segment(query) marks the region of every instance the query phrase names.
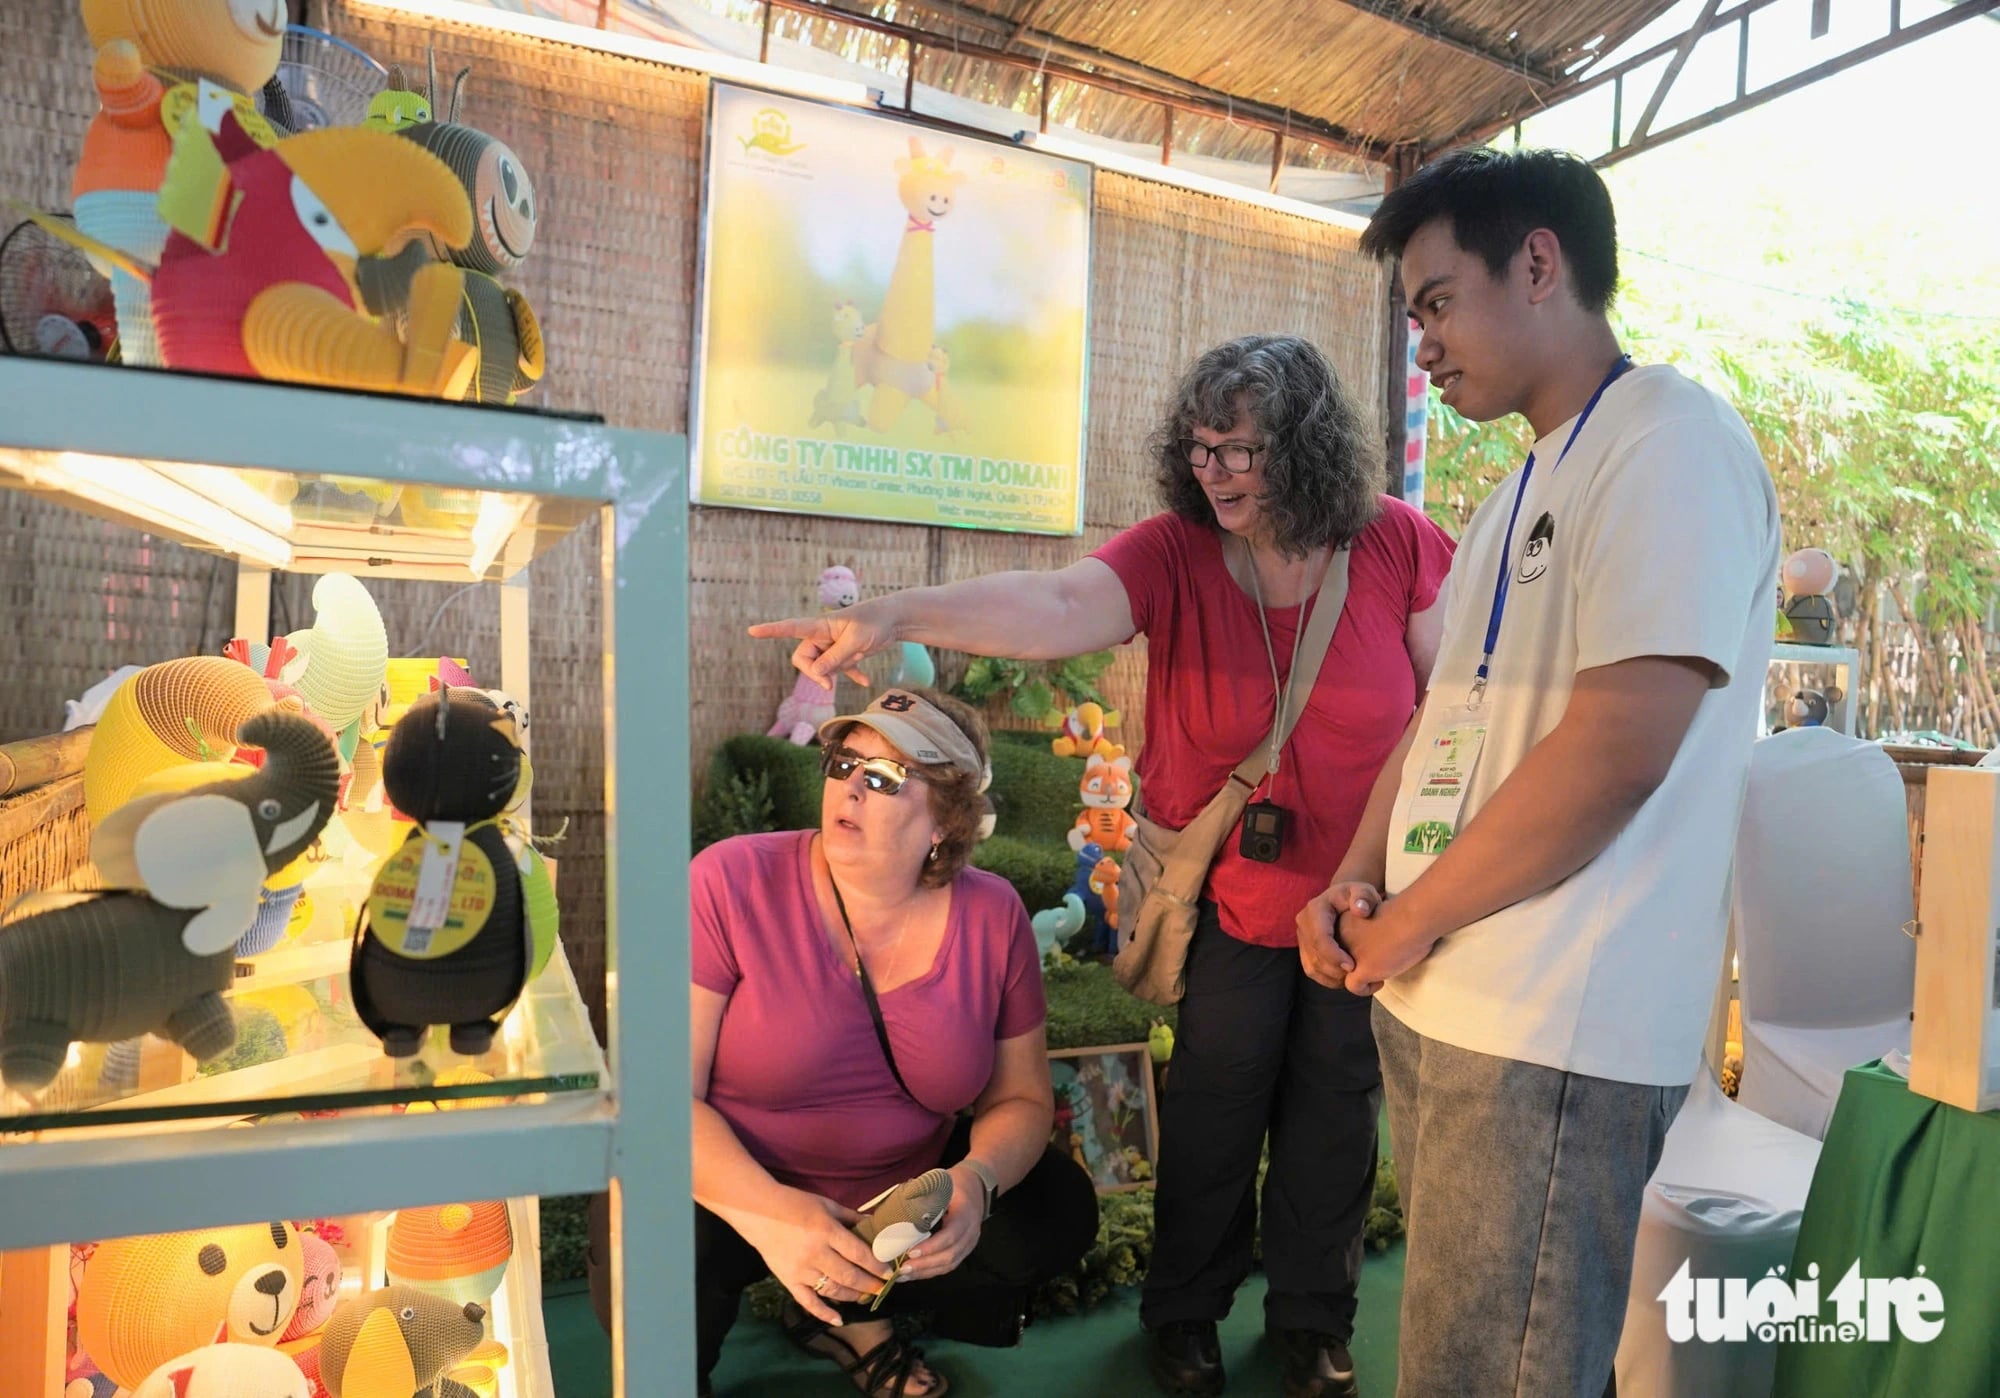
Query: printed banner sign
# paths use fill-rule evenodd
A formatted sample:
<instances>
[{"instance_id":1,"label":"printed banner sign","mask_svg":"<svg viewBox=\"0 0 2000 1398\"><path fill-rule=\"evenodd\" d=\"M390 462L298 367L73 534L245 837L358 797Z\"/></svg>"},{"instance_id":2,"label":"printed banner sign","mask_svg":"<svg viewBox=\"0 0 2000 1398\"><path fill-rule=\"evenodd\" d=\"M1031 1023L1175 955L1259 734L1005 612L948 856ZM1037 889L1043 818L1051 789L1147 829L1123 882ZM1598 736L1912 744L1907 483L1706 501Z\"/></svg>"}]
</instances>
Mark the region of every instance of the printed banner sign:
<instances>
[{"instance_id":1,"label":"printed banner sign","mask_svg":"<svg viewBox=\"0 0 2000 1398\"><path fill-rule=\"evenodd\" d=\"M705 504L899 522L1072 535L1081 531L1091 177L1088 164L845 108L715 83L709 131L700 360L693 429L695 501Z\"/></svg>"}]
</instances>

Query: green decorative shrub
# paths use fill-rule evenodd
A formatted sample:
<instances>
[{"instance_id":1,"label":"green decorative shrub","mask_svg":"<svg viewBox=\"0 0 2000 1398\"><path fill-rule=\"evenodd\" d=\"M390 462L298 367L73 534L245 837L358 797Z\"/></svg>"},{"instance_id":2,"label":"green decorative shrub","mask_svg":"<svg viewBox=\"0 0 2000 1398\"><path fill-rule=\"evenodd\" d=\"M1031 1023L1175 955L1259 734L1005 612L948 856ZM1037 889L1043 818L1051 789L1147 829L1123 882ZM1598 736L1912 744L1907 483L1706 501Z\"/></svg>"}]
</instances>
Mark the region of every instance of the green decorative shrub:
<instances>
[{"instance_id":1,"label":"green decorative shrub","mask_svg":"<svg viewBox=\"0 0 2000 1398\"><path fill-rule=\"evenodd\" d=\"M1079 789L1085 766L1079 759L1057 757L1050 748L1047 734L997 733L990 750L994 776L990 792L997 814L995 833L1067 847L1067 836L1081 807Z\"/></svg>"},{"instance_id":2,"label":"green decorative shrub","mask_svg":"<svg viewBox=\"0 0 2000 1398\"><path fill-rule=\"evenodd\" d=\"M1047 1032L1050 1049L1076 1048L1147 1042L1154 1020L1177 1024L1177 1010L1141 1001L1118 986L1108 965L1086 960L1044 968L1044 983L1048 1009Z\"/></svg>"},{"instance_id":3,"label":"green decorative shrub","mask_svg":"<svg viewBox=\"0 0 2000 1398\"><path fill-rule=\"evenodd\" d=\"M1054 725L1069 707L1087 701L1110 707L1096 685L1113 661L1114 653L1108 650L1055 660L1035 661L973 656L961 682L950 692L975 705L1005 695L1013 712L1023 718Z\"/></svg>"},{"instance_id":4,"label":"green decorative shrub","mask_svg":"<svg viewBox=\"0 0 2000 1398\"><path fill-rule=\"evenodd\" d=\"M541 1279L544 1285L583 1280L587 1275L587 1217L589 1195L544 1197L540 1202Z\"/></svg>"},{"instance_id":5,"label":"green decorative shrub","mask_svg":"<svg viewBox=\"0 0 2000 1398\"><path fill-rule=\"evenodd\" d=\"M1015 889L1031 914L1059 905L1074 881L1076 858L1066 846L1032 843L1005 835L997 834L973 849L972 863L1007 880Z\"/></svg>"},{"instance_id":6,"label":"green decorative shrub","mask_svg":"<svg viewBox=\"0 0 2000 1398\"><path fill-rule=\"evenodd\" d=\"M711 759L704 805L712 798L708 795L720 786L726 793L739 778L744 785L737 790L769 801L766 829L780 830L814 828L819 824L823 780L819 768L820 755L818 747L799 747L781 739L741 734L723 741ZM718 811L741 810L742 795L715 797ZM717 839L746 831L732 830L713 837ZM697 806L697 830L701 818Z\"/></svg>"},{"instance_id":7,"label":"green decorative shrub","mask_svg":"<svg viewBox=\"0 0 2000 1398\"><path fill-rule=\"evenodd\" d=\"M738 835L774 830L771 772L768 768L754 771L733 771L713 774L706 789L696 803L693 818L693 843L697 850Z\"/></svg>"}]
</instances>

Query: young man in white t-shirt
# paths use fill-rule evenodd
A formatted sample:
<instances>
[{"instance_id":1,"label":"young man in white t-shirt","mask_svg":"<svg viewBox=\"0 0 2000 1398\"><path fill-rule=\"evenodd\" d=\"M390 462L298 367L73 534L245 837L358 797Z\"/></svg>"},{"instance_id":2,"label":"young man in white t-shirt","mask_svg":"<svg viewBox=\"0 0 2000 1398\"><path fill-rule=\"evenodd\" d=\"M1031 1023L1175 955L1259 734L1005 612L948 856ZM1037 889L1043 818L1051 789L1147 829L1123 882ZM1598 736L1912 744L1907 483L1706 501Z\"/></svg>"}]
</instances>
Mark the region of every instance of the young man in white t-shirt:
<instances>
[{"instance_id":1,"label":"young man in white t-shirt","mask_svg":"<svg viewBox=\"0 0 2000 1398\"><path fill-rule=\"evenodd\" d=\"M1727 402L1666 366L1630 366L1605 315L1617 282L1615 222L1608 191L1588 164L1556 152L1475 150L1449 154L1388 194L1361 241L1365 251L1398 259L1426 368L1446 404L1477 422L1522 412L1538 435L1533 456L1474 514L1453 563L1442 646L1428 696L1374 789L1361 829L1329 888L1301 914L1301 956L1314 979L1377 996L1374 1019L1409 1230L1398 1398L1599 1398L1607 1386L1623 1320L1642 1192L1695 1071L1723 950L1732 850L1772 636L1780 521L1772 484L1745 425Z\"/></svg>"}]
</instances>

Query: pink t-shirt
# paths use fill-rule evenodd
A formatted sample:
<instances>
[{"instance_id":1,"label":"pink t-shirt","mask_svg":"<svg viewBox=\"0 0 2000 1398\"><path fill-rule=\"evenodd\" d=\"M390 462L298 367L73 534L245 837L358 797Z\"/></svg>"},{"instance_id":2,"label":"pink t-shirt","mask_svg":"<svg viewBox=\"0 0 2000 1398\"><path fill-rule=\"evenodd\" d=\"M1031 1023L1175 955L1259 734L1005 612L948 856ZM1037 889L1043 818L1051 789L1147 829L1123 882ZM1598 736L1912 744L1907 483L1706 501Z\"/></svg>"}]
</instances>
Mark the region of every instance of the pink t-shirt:
<instances>
[{"instance_id":1,"label":"pink t-shirt","mask_svg":"<svg viewBox=\"0 0 2000 1398\"><path fill-rule=\"evenodd\" d=\"M1352 839L1377 774L1399 741L1419 697L1405 638L1409 617L1432 606L1449 570L1454 543L1418 510L1386 495L1380 513L1352 547L1346 603L1310 698L1282 756L1281 771L1254 799L1274 801L1288 812L1282 854L1276 865L1245 860L1232 831L1211 869L1205 895L1218 903L1223 929L1244 942L1274 947L1296 945L1296 913L1325 887ZM1093 554L1114 570L1127 591L1135 624L1149 641L1144 744L1136 765L1144 808L1151 819L1171 829L1183 828L1221 788L1230 773L1269 733L1277 705L1256 603L1229 573L1218 531L1169 513L1154 516L1113 537ZM1286 606L1267 613L1280 681L1287 677L1302 608Z\"/></svg>"},{"instance_id":2,"label":"pink t-shirt","mask_svg":"<svg viewBox=\"0 0 2000 1398\"><path fill-rule=\"evenodd\" d=\"M898 1086L886 1063L851 962L837 955L813 891L809 830L734 837L703 850L691 865L692 983L729 997L720 1025L706 1100L728 1121L749 1153L779 1181L855 1206L936 1164L957 1112L971 1104L991 1080L997 1042L1032 1031L1046 1019L1038 952L1026 911L1009 882L968 866L953 883L945 935L930 971L878 997L896 1062L916 1101Z\"/></svg>"}]
</instances>

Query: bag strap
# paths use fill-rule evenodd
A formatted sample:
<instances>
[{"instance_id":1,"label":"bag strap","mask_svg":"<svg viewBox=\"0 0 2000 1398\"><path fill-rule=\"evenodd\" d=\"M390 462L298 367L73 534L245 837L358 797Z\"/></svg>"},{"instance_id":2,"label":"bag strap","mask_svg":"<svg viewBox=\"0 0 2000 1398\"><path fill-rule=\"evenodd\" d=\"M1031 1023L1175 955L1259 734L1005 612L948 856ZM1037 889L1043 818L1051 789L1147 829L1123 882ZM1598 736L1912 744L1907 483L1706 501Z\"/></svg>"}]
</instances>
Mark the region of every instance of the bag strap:
<instances>
[{"instance_id":1,"label":"bag strap","mask_svg":"<svg viewBox=\"0 0 2000 1398\"><path fill-rule=\"evenodd\" d=\"M1183 902L1192 903L1198 896L1217 852L1240 817L1250 795L1267 771L1270 753L1288 739L1309 698L1345 605L1349 579L1349 551L1340 548L1332 554L1300 645L1285 711L1274 716L1273 730L1232 773L1219 792L1182 831L1164 860L1154 887Z\"/></svg>"},{"instance_id":2,"label":"bag strap","mask_svg":"<svg viewBox=\"0 0 2000 1398\"><path fill-rule=\"evenodd\" d=\"M855 972L871 1017L878 1042L890 1070L899 1088L914 1101L918 1101L903 1079L894 1056L878 997L865 968L838 883L829 870L829 880L842 921L842 925L848 936L855 955Z\"/></svg>"},{"instance_id":3,"label":"bag strap","mask_svg":"<svg viewBox=\"0 0 2000 1398\"><path fill-rule=\"evenodd\" d=\"M1344 607L1349 583L1349 550L1341 548L1332 553L1298 649L1294 670L1285 691L1289 701L1282 713L1275 713L1272 732L1237 767L1230 777L1253 791L1268 769L1270 755L1284 745L1296 725L1310 697Z\"/></svg>"}]
</instances>

